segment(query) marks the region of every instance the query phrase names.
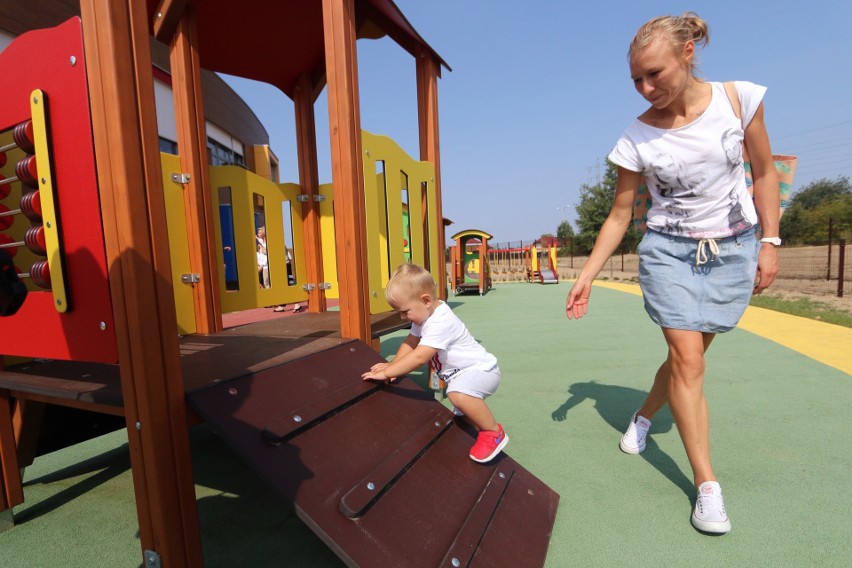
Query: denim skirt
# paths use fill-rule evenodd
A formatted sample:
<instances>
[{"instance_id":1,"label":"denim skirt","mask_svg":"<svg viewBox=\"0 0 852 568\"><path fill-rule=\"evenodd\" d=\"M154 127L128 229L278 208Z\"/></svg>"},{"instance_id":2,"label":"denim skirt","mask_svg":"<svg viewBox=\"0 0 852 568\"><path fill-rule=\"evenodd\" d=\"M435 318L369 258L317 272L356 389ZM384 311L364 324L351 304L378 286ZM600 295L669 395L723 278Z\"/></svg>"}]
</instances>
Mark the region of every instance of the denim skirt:
<instances>
[{"instance_id":1,"label":"denim skirt","mask_svg":"<svg viewBox=\"0 0 852 568\"><path fill-rule=\"evenodd\" d=\"M662 233L648 229L638 248L640 284L647 313L655 323L665 328L714 333L722 333L735 328L750 300L754 287L760 243L756 237L756 228L752 228L738 235L705 241ZM698 256L703 262L695 263Z\"/></svg>"}]
</instances>

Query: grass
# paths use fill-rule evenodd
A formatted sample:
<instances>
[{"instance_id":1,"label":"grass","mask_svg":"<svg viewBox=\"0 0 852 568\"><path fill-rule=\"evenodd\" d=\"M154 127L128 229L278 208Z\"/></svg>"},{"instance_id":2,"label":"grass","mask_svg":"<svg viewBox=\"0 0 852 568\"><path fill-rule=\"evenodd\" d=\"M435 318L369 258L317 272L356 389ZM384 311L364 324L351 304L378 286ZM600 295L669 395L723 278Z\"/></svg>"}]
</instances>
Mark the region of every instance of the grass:
<instances>
[{"instance_id":1,"label":"grass","mask_svg":"<svg viewBox=\"0 0 852 568\"><path fill-rule=\"evenodd\" d=\"M837 325L852 329L852 314L835 308L829 304L805 298L793 299L784 299L768 296L754 296L751 301L751 305Z\"/></svg>"}]
</instances>

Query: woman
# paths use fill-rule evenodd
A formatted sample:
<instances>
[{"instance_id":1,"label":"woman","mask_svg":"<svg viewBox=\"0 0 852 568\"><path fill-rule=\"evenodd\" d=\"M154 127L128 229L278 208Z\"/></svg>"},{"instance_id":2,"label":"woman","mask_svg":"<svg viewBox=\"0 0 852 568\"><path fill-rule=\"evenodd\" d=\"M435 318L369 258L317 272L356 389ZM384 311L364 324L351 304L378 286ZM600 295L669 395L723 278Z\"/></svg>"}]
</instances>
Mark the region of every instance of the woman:
<instances>
[{"instance_id":1,"label":"woman","mask_svg":"<svg viewBox=\"0 0 852 568\"><path fill-rule=\"evenodd\" d=\"M630 73L636 89L651 106L625 130L609 157L619 168L615 200L588 261L568 295L565 312L570 320L585 315L593 281L618 245L632 219L632 206L640 184L646 181L654 201L648 215L648 230L639 246L640 282L648 314L661 328L669 353L657 372L647 399L633 416L619 446L628 454L638 454L646 448L646 437L655 413L669 403L692 469L698 496L693 510L692 525L704 532L722 534L731 530L720 487L710 461L708 408L703 392L705 353L716 334L735 328L753 293L759 293L772 283L778 271L779 192L763 115L763 87L745 82L735 83L742 120L737 116L723 84L706 82L695 75L696 45L706 45L709 39L707 24L692 12L676 17L658 17L641 26L629 48ZM744 177L742 143L748 148L754 178L754 200L749 196ZM757 239L758 225L763 238Z\"/></svg>"}]
</instances>

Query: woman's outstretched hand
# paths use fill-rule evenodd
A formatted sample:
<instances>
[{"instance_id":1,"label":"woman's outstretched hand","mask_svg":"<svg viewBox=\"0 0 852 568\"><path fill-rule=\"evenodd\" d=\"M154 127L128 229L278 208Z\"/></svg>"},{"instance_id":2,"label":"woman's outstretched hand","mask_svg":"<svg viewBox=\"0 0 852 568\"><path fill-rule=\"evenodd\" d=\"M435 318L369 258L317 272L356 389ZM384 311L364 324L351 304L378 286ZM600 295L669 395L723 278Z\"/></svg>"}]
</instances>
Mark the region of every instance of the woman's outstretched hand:
<instances>
[{"instance_id":1,"label":"woman's outstretched hand","mask_svg":"<svg viewBox=\"0 0 852 568\"><path fill-rule=\"evenodd\" d=\"M591 284L586 281L582 281L578 279L574 284L569 292L566 302L566 314L569 319L578 319L584 316L588 310L588 305L591 288Z\"/></svg>"}]
</instances>

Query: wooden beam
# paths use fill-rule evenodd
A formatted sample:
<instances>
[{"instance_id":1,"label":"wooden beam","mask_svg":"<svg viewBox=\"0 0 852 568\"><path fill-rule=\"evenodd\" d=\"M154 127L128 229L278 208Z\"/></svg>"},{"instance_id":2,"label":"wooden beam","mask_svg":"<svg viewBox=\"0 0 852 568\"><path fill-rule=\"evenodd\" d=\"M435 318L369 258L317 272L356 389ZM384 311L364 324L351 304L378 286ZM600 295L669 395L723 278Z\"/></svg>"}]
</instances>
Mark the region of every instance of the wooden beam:
<instances>
[{"instance_id":1,"label":"wooden beam","mask_svg":"<svg viewBox=\"0 0 852 568\"><path fill-rule=\"evenodd\" d=\"M122 386L139 525L141 548L157 554L163 567L203 566L192 471L171 276L158 140L146 5L141 0L80 0L99 189Z\"/></svg>"},{"instance_id":2,"label":"wooden beam","mask_svg":"<svg viewBox=\"0 0 852 568\"><path fill-rule=\"evenodd\" d=\"M418 113L420 152L420 160L433 163L435 171L435 187L437 222L439 229L438 236L439 256L442 260L440 270L441 278L437 281L439 297L447 299L446 274L446 265L444 261L446 248L443 219L439 131L438 110L438 95L437 80L440 76L440 62L435 59L424 49L418 53L416 65Z\"/></svg>"},{"instance_id":3,"label":"wooden beam","mask_svg":"<svg viewBox=\"0 0 852 568\"><path fill-rule=\"evenodd\" d=\"M181 163L181 173L189 174L189 181L184 184L184 207L186 218L188 253L191 273L200 275L200 281L192 285L196 328L196 333L211 333L223 330L216 258L212 200L208 167L206 125L204 116L201 74L194 9L190 6L183 12L183 16L177 24L170 45L170 60L178 147Z\"/></svg>"},{"instance_id":4,"label":"wooden beam","mask_svg":"<svg viewBox=\"0 0 852 568\"><path fill-rule=\"evenodd\" d=\"M158 40L164 43L168 44L179 22L183 17L185 10L187 6L188 0L161 0L154 14L153 25L154 36Z\"/></svg>"},{"instance_id":5,"label":"wooden beam","mask_svg":"<svg viewBox=\"0 0 852 568\"><path fill-rule=\"evenodd\" d=\"M314 199L319 194L318 165L312 79L307 75L302 75L295 88L294 99L299 178L301 188L308 197L308 201L303 204L303 231L305 247L306 277L308 283L319 283L324 282L319 202ZM309 291L308 308L312 312L323 312L327 310L326 293L318 287Z\"/></svg>"},{"instance_id":6,"label":"wooden beam","mask_svg":"<svg viewBox=\"0 0 852 568\"><path fill-rule=\"evenodd\" d=\"M371 339L367 263L365 206L357 64L354 0L322 0L329 115L332 172L335 206L335 235L340 293L341 337L360 339L369 343Z\"/></svg>"},{"instance_id":7,"label":"wooden beam","mask_svg":"<svg viewBox=\"0 0 852 568\"><path fill-rule=\"evenodd\" d=\"M7 510L24 502L23 490L12 419L11 402L9 391L0 388L0 511Z\"/></svg>"}]
</instances>

